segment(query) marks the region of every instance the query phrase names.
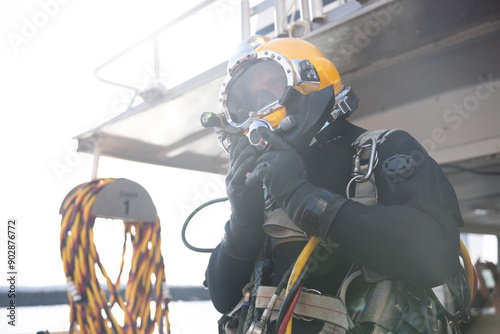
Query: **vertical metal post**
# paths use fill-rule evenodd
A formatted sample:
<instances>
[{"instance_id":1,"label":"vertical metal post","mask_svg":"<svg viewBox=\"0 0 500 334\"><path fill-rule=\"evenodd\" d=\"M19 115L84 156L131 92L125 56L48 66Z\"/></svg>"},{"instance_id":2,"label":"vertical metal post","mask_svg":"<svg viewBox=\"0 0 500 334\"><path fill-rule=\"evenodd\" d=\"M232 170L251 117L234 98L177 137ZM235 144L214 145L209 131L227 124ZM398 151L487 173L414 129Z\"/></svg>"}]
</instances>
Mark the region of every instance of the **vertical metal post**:
<instances>
[{"instance_id":1,"label":"vertical metal post","mask_svg":"<svg viewBox=\"0 0 500 334\"><path fill-rule=\"evenodd\" d=\"M285 0L274 0L274 21L275 33L276 37L282 36L286 36L287 35L287 31L283 26L283 20L287 14L286 9ZM291 14L294 15L294 13Z\"/></svg>"},{"instance_id":2,"label":"vertical metal post","mask_svg":"<svg viewBox=\"0 0 500 334\"><path fill-rule=\"evenodd\" d=\"M93 151L93 162L92 171L91 180L93 180L97 179L97 174L98 166L100 155L100 149L99 144L100 140L98 139L94 142Z\"/></svg>"},{"instance_id":3,"label":"vertical metal post","mask_svg":"<svg viewBox=\"0 0 500 334\"><path fill-rule=\"evenodd\" d=\"M321 0L309 0L310 2L310 13L312 21L316 22L321 21L324 19L323 6L323 1Z\"/></svg>"},{"instance_id":4,"label":"vertical metal post","mask_svg":"<svg viewBox=\"0 0 500 334\"><path fill-rule=\"evenodd\" d=\"M500 235L497 235L497 271L500 272Z\"/></svg>"},{"instance_id":5,"label":"vertical metal post","mask_svg":"<svg viewBox=\"0 0 500 334\"><path fill-rule=\"evenodd\" d=\"M250 37L251 32L250 23L251 12L249 0L241 0L241 15L242 35L242 39L247 39L245 38Z\"/></svg>"},{"instance_id":6,"label":"vertical metal post","mask_svg":"<svg viewBox=\"0 0 500 334\"><path fill-rule=\"evenodd\" d=\"M302 21L310 21L311 19L311 15L309 5L309 0L300 0L299 3L299 8L300 16Z\"/></svg>"},{"instance_id":7,"label":"vertical metal post","mask_svg":"<svg viewBox=\"0 0 500 334\"><path fill-rule=\"evenodd\" d=\"M155 78L158 83L160 80L160 64L159 51L159 47L158 34L157 34L153 36L154 50L154 68Z\"/></svg>"}]
</instances>

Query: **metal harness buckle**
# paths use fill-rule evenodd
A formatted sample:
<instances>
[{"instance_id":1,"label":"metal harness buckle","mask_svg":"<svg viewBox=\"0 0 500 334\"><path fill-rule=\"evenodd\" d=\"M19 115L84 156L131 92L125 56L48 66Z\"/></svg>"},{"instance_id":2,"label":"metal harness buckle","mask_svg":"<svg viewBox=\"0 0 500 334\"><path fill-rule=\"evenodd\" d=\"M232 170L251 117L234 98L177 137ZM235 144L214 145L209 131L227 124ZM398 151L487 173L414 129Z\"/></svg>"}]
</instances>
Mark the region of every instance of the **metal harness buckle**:
<instances>
[{"instance_id":1,"label":"metal harness buckle","mask_svg":"<svg viewBox=\"0 0 500 334\"><path fill-rule=\"evenodd\" d=\"M363 183L367 181L370 181L374 187L376 186L374 181L371 176L378 162L377 144L381 141L374 138L370 138L370 140L360 145L360 143L356 142L351 145L357 150L353 157L353 168L352 177L348 184L346 188L346 198L351 199L350 193L350 189L353 182L359 183ZM362 156L366 156L366 150L370 148L368 163L367 165L361 165ZM367 168L366 173L362 174L361 168Z\"/></svg>"}]
</instances>

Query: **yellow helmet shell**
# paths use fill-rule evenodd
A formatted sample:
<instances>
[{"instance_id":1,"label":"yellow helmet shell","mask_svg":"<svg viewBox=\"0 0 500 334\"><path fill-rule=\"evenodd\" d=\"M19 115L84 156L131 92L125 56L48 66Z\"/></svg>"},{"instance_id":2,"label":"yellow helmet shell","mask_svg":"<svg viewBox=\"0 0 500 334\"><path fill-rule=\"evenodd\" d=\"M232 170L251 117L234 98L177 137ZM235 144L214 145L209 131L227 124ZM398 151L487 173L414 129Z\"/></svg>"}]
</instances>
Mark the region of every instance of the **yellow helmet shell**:
<instances>
[{"instance_id":1,"label":"yellow helmet shell","mask_svg":"<svg viewBox=\"0 0 500 334\"><path fill-rule=\"evenodd\" d=\"M332 62L326 58L320 50L312 44L304 40L296 38L287 38L289 37L271 40L257 48L256 51L269 50L278 52L289 60L294 59L309 60L318 72L320 79L320 85L316 88L319 90L328 86L333 85L335 93L336 95L342 90L343 86L338 71ZM305 94L310 93L310 91L305 91L299 86L295 88Z\"/></svg>"},{"instance_id":2,"label":"yellow helmet shell","mask_svg":"<svg viewBox=\"0 0 500 334\"><path fill-rule=\"evenodd\" d=\"M296 38L282 38L272 39L262 36L252 36L241 42L236 53L228 61L227 75L222 85L219 100L219 105L230 125L243 129L248 128L253 119L259 118L266 119L275 129L287 115L286 107L287 99L286 95L268 104L263 104L260 109L250 110L245 109L248 105L238 109L238 105L234 104L237 98L231 98L234 92L230 90L236 87L236 82L242 82L243 75L255 64L264 61L272 61L274 65L278 63L286 77L286 87L292 87L297 91L304 95L319 91L331 86L333 91L332 98L334 99L344 88L337 70L331 61L327 59L321 51L312 44L304 40ZM243 118L233 117L232 111L241 110ZM244 119L244 112L248 112L248 118ZM283 94L288 94L284 89Z\"/></svg>"}]
</instances>

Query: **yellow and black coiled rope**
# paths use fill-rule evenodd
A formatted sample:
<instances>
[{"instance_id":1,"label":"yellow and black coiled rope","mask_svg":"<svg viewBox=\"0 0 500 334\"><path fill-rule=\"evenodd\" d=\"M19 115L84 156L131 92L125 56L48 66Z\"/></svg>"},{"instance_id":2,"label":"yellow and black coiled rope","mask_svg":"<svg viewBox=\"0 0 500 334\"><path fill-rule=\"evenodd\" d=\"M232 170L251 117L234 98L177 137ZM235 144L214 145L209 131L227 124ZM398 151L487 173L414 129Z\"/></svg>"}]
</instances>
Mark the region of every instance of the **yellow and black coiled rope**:
<instances>
[{"instance_id":1,"label":"yellow and black coiled rope","mask_svg":"<svg viewBox=\"0 0 500 334\"><path fill-rule=\"evenodd\" d=\"M125 238L119 274L116 283L112 282L100 261L93 239L93 228L95 217L91 215L91 208L100 190L115 179L99 179L78 186L67 196L61 208L62 220L61 224L60 245L61 256L68 284L68 296L70 303L70 332L89 333L95 334L102 333L170 333L170 326L168 318L168 305L170 297L165 281L164 262L161 254L160 223L124 222L124 232ZM124 298L119 294L120 280L123 269L126 246L129 237L133 248L132 261ZM101 287L96 274L97 269L104 275L109 293L109 299ZM120 307L123 319L117 319L116 307Z\"/></svg>"}]
</instances>

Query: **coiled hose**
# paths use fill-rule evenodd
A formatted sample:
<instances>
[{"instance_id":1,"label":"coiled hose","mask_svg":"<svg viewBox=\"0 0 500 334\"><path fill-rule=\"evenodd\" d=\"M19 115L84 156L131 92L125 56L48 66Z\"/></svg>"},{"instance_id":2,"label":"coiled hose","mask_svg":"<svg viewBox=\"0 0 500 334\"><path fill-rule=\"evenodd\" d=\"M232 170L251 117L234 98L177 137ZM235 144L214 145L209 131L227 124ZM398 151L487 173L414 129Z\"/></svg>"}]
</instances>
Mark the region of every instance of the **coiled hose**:
<instances>
[{"instance_id":1,"label":"coiled hose","mask_svg":"<svg viewBox=\"0 0 500 334\"><path fill-rule=\"evenodd\" d=\"M156 223L124 222L124 234L125 238L119 274L116 283L112 282L100 261L96 247L93 241L93 228L95 217L91 215L91 208L100 190L115 179L98 179L76 187L66 198L61 208L62 217L60 239L60 251L68 286L68 296L70 303L70 333L77 331L81 333L152 333L156 331L160 333L170 333L170 326L168 318L168 304L171 298L165 280L164 263L161 253L160 224L158 219ZM124 297L119 293L120 281L124 264L124 257L129 237L133 248L130 271ZM109 298L100 285L96 273L98 269L104 277L109 293ZM120 314L120 320L116 314Z\"/></svg>"}]
</instances>

